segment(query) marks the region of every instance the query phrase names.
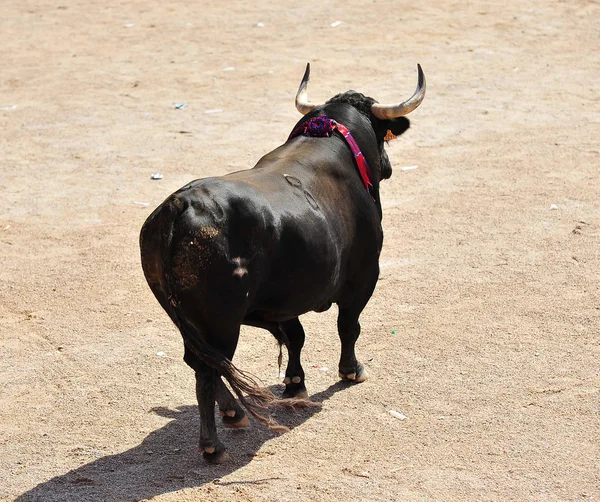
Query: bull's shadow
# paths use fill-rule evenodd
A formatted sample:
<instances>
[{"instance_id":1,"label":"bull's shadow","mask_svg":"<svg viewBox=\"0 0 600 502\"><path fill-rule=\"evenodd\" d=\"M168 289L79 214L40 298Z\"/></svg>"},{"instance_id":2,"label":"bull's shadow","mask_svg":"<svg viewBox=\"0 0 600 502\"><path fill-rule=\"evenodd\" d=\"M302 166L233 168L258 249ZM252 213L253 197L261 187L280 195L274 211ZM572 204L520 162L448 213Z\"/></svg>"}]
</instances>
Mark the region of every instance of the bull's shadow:
<instances>
[{"instance_id":1,"label":"bull's shadow","mask_svg":"<svg viewBox=\"0 0 600 502\"><path fill-rule=\"evenodd\" d=\"M140 500L189 487L197 487L231 473L249 463L263 444L277 435L253 421L251 429L226 429L219 426L219 435L230 451L231 461L222 465L207 465L196 450L199 431L199 420L197 406L187 405L174 410L156 407L153 412L173 420L163 427L151 433L137 446L121 453L101 458L43 483L19 496L15 502L50 502L125 501ZM273 413L278 422L291 428L298 426L320 411L320 407L291 410L286 408L276 408ZM312 401L321 402L329 398L338 391L346 388L347 384L339 382L310 397ZM280 389L272 388L275 393Z\"/></svg>"}]
</instances>

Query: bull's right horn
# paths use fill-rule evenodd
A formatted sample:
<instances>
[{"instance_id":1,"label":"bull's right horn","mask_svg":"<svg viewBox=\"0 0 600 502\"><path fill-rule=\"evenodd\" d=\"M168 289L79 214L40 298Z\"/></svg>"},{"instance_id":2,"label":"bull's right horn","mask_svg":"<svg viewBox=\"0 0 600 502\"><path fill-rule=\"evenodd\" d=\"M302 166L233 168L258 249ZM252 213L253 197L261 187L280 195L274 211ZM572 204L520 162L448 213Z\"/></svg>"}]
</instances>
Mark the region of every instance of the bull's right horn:
<instances>
[{"instance_id":1,"label":"bull's right horn","mask_svg":"<svg viewBox=\"0 0 600 502\"><path fill-rule=\"evenodd\" d=\"M405 101L399 104L393 104L389 105L376 103L371 106L371 113L377 118L384 120L396 118L406 115L411 112L419 106L423 100L426 90L426 84L424 74L420 65L418 65L418 85L412 97Z\"/></svg>"},{"instance_id":2,"label":"bull's right horn","mask_svg":"<svg viewBox=\"0 0 600 502\"><path fill-rule=\"evenodd\" d=\"M307 114L315 108L323 105L310 103L308 99L307 86L309 81L310 75L310 63L307 63L306 69L301 83L298 90L295 100L295 105L299 112L303 114Z\"/></svg>"}]
</instances>

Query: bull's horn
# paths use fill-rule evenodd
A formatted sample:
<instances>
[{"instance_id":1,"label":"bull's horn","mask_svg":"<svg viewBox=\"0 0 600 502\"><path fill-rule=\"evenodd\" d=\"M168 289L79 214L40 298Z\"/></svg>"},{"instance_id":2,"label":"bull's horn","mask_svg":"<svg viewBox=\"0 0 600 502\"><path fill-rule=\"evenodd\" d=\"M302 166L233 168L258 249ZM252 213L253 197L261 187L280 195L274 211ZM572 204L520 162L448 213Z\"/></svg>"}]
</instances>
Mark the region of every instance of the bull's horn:
<instances>
[{"instance_id":1,"label":"bull's horn","mask_svg":"<svg viewBox=\"0 0 600 502\"><path fill-rule=\"evenodd\" d=\"M397 118L406 115L411 112L419 106L423 100L426 90L426 84L424 74L420 65L418 65L418 85L412 97L405 101L399 104L391 104L389 105L376 103L372 105L371 112L375 117L383 120Z\"/></svg>"},{"instance_id":2,"label":"bull's horn","mask_svg":"<svg viewBox=\"0 0 600 502\"><path fill-rule=\"evenodd\" d=\"M308 99L307 86L309 81L310 75L310 63L307 63L306 69L301 83L298 90L295 100L295 105L299 112L303 114L307 114L315 108L323 105L310 103Z\"/></svg>"}]
</instances>

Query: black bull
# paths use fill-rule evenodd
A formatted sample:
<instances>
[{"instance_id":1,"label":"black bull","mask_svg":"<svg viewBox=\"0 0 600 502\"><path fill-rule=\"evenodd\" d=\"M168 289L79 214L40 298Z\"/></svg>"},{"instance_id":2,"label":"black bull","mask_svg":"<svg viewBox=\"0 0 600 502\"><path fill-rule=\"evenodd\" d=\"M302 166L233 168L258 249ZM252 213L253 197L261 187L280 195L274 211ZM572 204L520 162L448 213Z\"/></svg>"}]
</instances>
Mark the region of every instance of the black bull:
<instances>
[{"instance_id":1,"label":"black bull","mask_svg":"<svg viewBox=\"0 0 600 502\"><path fill-rule=\"evenodd\" d=\"M423 74L419 66L419 84L412 98L398 105L383 105L353 90L336 96L324 104L311 104L307 98L308 67L296 99L296 106L304 115L297 127L313 117L325 116L348 129L358 145L370 169L371 191L366 190L350 146L338 130L326 137L296 136L262 158L253 169L191 182L167 198L146 220L140 235L142 265L149 287L182 334L185 348L184 361L195 371L197 396L201 422L199 447L208 461L223 462L228 456L216 433L214 405L217 401L225 426L242 427L250 425L245 413L223 381L223 377L249 413L266 423L270 421L264 410L275 397L231 363L238 341L241 323L268 329L289 353L283 398L306 399L305 375L299 357L306 337L298 316L310 311L325 311L335 302L339 308L337 325L341 343L340 378L360 383L368 377L365 368L355 357L355 344L360 332L359 316L374 291L379 273L378 261L383 242L379 181L391 175L391 166L384 148L385 141L403 133L410 125L404 116L419 105L426 91Z\"/></svg>"}]
</instances>

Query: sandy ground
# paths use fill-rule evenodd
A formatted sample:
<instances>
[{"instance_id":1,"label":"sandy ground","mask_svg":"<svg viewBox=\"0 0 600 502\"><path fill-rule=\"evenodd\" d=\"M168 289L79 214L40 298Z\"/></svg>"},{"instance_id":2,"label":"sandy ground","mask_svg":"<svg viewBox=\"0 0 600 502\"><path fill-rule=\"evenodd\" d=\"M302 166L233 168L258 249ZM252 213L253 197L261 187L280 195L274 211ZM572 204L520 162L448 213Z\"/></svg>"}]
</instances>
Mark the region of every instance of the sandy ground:
<instances>
[{"instance_id":1,"label":"sandy ground","mask_svg":"<svg viewBox=\"0 0 600 502\"><path fill-rule=\"evenodd\" d=\"M0 499L26 501L159 501L600 500L600 188L598 172L600 157L600 4L589 1L507 1L397 3L369 0L287 2L257 6L237 0L221 3L79 0L10 2L0 1L0 189ZM275 414L292 431L278 436L257 425L247 431L219 430L233 460L225 466L206 466L196 452L198 422L192 371L183 363L181 338L146 286L139 263L138 232L146 217L168 194L193 179L252 167L259 157L283 142L298 117L292 101L307 61L312 62L311 98L319 101L352 87L387 103L407 98L416 85L416 62L423 65L429 89L423 105L411 115L413 128L387 148L396 172L382 187L385 237L380 284L363 315L358 353L370 369L370 381L351 387L337 383L338 344L334 311L304 316L307 339L304 356L309 393L323 408ZM276 343L267 332L246 328L234 361L280 393ZM389 415L391 409L408 416L404 421ZM149 179L157 171L165 176L160 182Z\"/></svg>"}]
</instances>

